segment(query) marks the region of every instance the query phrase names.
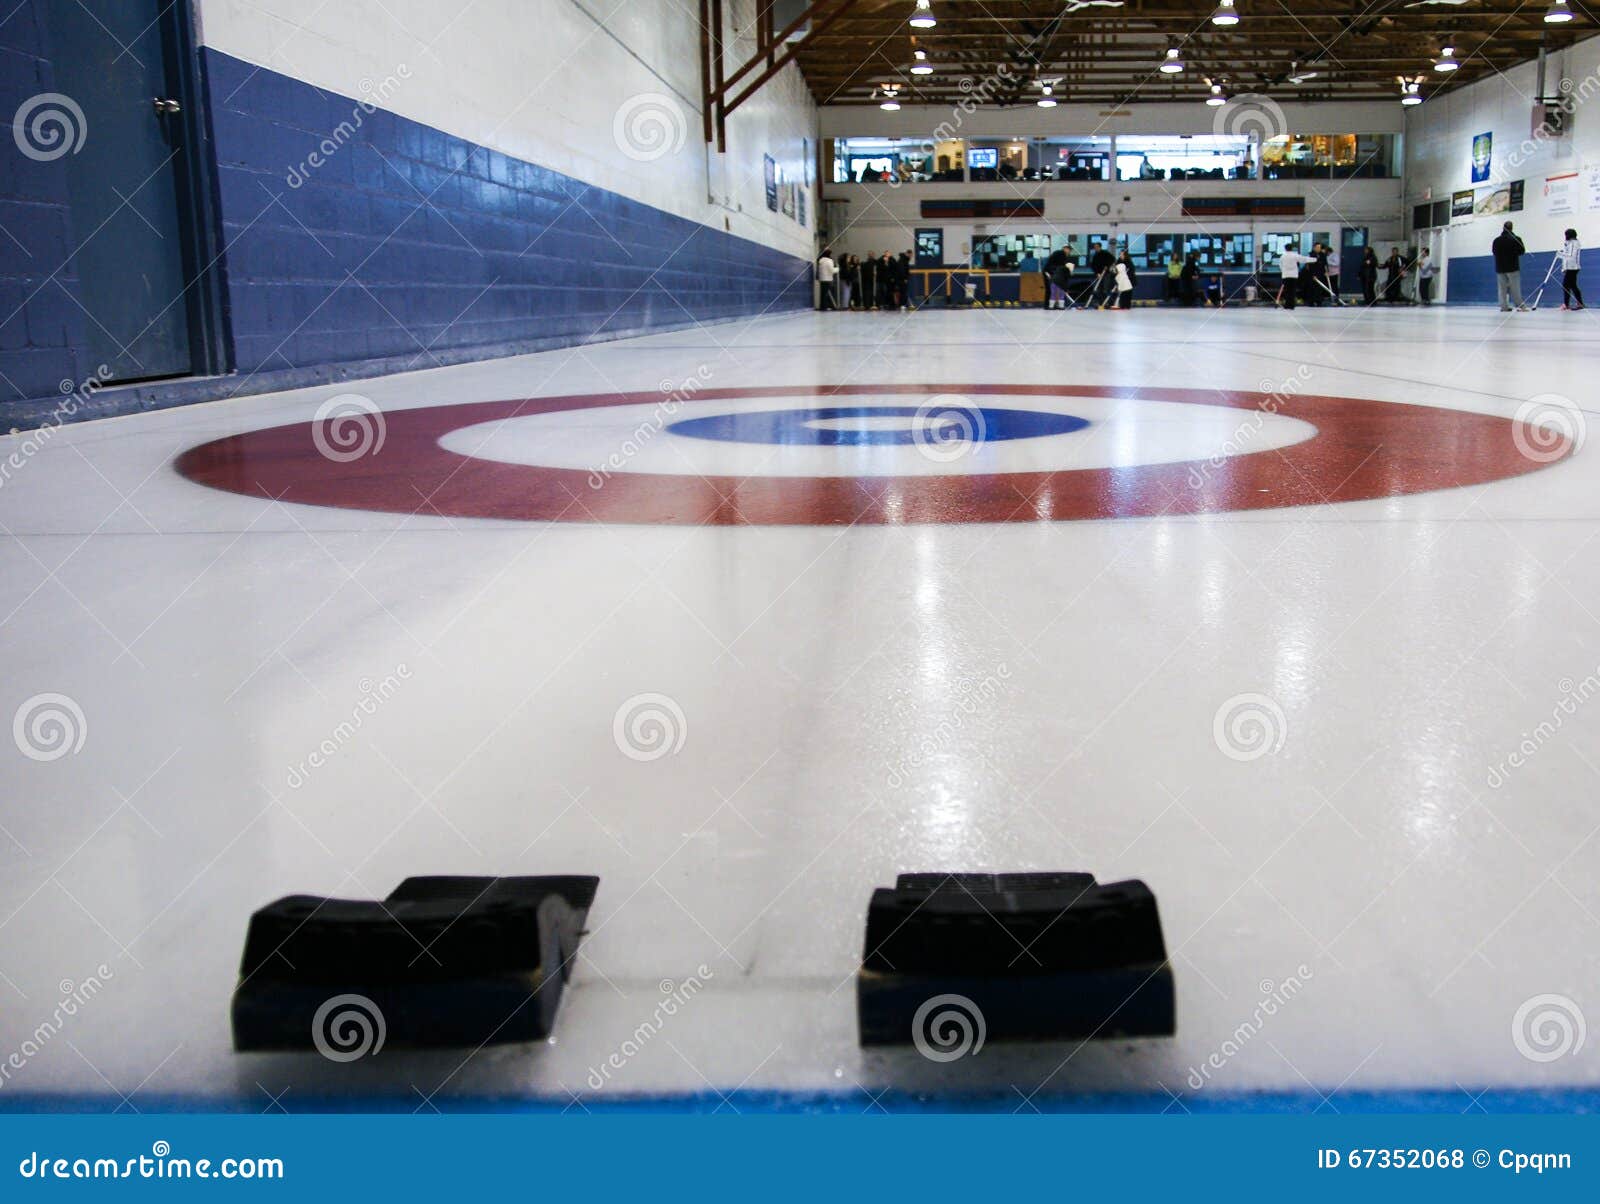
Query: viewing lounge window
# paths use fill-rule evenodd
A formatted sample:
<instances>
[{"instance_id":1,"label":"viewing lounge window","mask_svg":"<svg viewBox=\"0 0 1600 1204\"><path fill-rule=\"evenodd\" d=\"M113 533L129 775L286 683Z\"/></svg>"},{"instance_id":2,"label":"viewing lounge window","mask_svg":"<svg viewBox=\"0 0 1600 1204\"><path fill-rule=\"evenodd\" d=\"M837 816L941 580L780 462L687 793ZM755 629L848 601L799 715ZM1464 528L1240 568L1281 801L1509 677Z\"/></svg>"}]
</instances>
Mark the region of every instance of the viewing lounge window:
<instances>
[{"instance_id":1,"label":"viewing lounge window","mask_svg":"<svg viewBox=\"0 0 1600 1204\"><path fill-rule=\"evenodd\" d=\"M897 182L905 183L937 181L942 178L960 180L962 175L961 143L934 143L920 139L851 138L834 140L832 178L834 183ZM954 170L952 178L949 166L953 155L949 148L953 148ZM940 173L941 161L945 164L943 177ZM947 148L941 153L939 147Z\"/></svg>"},{"instance_id":2,"label":"viewing lounge window","mask_svg":"<svg viewBox=\"0 0 1600 1204\"><path fill-rule=\"evenodd\" d=\"M1262 179L1337 178L1390 178L1394 173L1395 136L1386 134L1289 134L1265 140L1262 145Z\"/></svg>"},{"instance_id":3,"label":"viewing lounge window","mask_svg":"<svg viewBox=\"0 0 1600 1204\"><path fill-rule=\"evenodd\" d=\"M967 143L967 165L972 181L1019 180L1025 178L1029 168L1029 144L1023 140L996 141L990 140L975 140Z\"/></svg>"},{"instance_id":4,"label":"viewing lounge window","mask_svg":"<svg viewBox=\"0 0 1600 1204\"><path fill-rule=\"evenodd\" d=\"M1117 144L1118 176L1119 180L1248 179L1251 175L1251 140L1244 136L1210 135L1125 135L1119 137Z\"/></svg>"}]
</instances>

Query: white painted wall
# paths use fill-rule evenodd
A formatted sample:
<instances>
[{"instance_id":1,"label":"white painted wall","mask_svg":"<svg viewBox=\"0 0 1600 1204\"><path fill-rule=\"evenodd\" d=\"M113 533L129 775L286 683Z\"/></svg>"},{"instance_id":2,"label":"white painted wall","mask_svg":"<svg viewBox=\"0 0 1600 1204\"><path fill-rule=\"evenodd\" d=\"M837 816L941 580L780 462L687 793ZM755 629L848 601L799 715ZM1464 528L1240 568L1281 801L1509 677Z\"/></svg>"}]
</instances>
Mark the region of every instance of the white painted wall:
<instances>
[{"instance_id":1,"label":"white painted wall","mask_svg":"<svg viewBox=\"0 0 1600 1204\"><path fill-rule=\"evenodd\" d=\"M1490 131L1494 137L1491 182L1497 186L1516 179L1525 179L1525 209L1521 213L1458 219L1448 228L1447 253L1450 257L1487 255L1504 219L1511 218L1531 251L1550 251L1559 246L1565 227L1576 227L1588 245L1600 245L1600 209L1584 211L1587 199L1580 188L1576 215L1548 217L1543 193L1546 176L1600 166L1600 38L1593 38L1550 56L1545 94L1555 96L1563 78L1570 80L1576 110L1568 122L1570 133L1559 139L1532 138L1536 65L1527 63L1496 77L1446 92L1409 111L1406 127L1406 198L1408 223L1411 206L1474 187L1471 178L1472 139L1478 134Z\"/></svg>"},{"instance_id":2,"label":"white painted wall","mask_svg":"<svg viewBox=\"0 0 1600 1204\"><path fill-rule=\"evenodd\" d=\"M817 112L796 66L787 67L729 119L727 155L713 155L702 142L698 20L693 0L259 0L199 0L201 37L213 49L355 99L405 64L410 77L390 95L387 106L398 114L663 209L808 259L812 256L817 194L808 195L806 227L766 208L762 155L772 154L789 179L804 179L803 138L815 153ZM633 99L653 95L675 150L648 161L629 156L615 131L618 115ZM755 0L725 2L727 71L754 53Z\"/></svg>"}]
</instances>

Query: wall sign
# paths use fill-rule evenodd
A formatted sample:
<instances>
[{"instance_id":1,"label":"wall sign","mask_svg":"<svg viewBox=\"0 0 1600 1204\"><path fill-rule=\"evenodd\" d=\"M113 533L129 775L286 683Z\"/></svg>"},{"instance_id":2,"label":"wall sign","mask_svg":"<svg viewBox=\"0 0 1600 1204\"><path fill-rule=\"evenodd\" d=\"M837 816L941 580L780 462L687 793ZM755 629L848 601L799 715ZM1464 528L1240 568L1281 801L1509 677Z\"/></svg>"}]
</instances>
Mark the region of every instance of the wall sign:
<instances>
[{"instance_id":1,"label":"wall sign","mask_svg":"<svg viewBox=\"0 0 1600 1204\"><path fill-rule=\"evenodd\" d=\"M1546 215L1554 217L1572 215L1575 211L1575 198L1579 177L1578 172L1568 172L1545 178L1543 191Z\"/></svg>"},{"instance_id":2,"label":"wall sign","mask_svg":"<svg viewBox=\"0 0 1600 1204\"><path fill-rule=\"evenodd\" d=\"M775 212L779 210L776 162L771 155L763 155L763 164L767 209Z\"/></svg>"},{"instance_id":3,"label":"wall sign","mask_svg":"<svg viewBox=\"0 0 1600 1204\"><path fill-rule=\"evenodd\" d=\"M1475 194L1474 190L1468 189L1453 193L1451 204L1451 215L1453 219L1473 216Z\"/></svg>"},{"instance_id":4,"label":"wall sign","mask_svg":"<svg viewBox=\"0 0 1600 1204\"><path fill-rule=\"evenodd\" d=\"M1492 132L1476 135L1472 142L1472 172L1471 179L1474 184L1486 182L1490 176L1493 137Z\"/></svg>"}]
</instances>

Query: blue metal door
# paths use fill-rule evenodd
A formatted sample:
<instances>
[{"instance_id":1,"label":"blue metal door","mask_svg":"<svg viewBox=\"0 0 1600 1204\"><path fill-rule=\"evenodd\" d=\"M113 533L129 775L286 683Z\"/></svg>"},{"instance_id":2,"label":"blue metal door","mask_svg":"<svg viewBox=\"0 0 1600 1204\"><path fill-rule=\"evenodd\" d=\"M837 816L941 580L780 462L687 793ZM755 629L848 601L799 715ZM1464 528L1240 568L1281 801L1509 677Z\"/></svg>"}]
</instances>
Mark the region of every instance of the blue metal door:
<instances>
[{"instance_id":1,"label":"blue metal door","mask_svg":"<svg viewBox=\"0 0 1600 1204\"><path fill-rule=\"evenodd\" d=\"M167 22L183 15L186 6L152 0L47 0L51 52L58 88L81 110L81 147L65 158L73 251L61 285L83 310L91 366L106 365L109 380L138 380L186 374L193 370L190 283L180 185L186 169L185 129L178 94L178 64L170 62Z\"/></svg>"}]
</instances>

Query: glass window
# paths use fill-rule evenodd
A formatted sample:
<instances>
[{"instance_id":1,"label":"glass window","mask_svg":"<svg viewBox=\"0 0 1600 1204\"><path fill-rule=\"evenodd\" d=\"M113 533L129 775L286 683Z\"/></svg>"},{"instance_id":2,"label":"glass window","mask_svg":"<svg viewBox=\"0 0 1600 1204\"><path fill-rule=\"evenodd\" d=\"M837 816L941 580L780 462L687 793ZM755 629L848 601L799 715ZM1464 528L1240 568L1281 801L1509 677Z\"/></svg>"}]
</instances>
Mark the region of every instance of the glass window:
<instances>
[{"instance_id":1,"label":"glass window","mask_svg":"<svg viewBox=\"0 0 1600 1204\"><path fill-rule=\"evenodd\" d=\"M1029 144L1023 140L973 140L967 144L967 163L972 181L1020 180L1025 177L1029 164Z\"/></svg>"},{"instance_id":2,"label":"glass window","mask_svg":"<svg viewBox=\"0 0 1600 1204\"><path fill-rule=\"evenodd\" d=\"M1017 271L1025 259L1043 260L1048 257L1052 249L1052 240L1049 234L1022 234L1018 235L993 235L974 237L972 244L972 267L995 271Z\"/></svg>"},{"instance_id":3,"label":"glass window","mask_svg":"<svg viewBox=\"0 0 1600 1204\"><path fill-rule=\"evenodd\" d=\"M1083 182L1110 179L1110 136L1082 137L1052 137L1039 140L1035 150L1036 159L1029 167L1038 172L1039 178Z\"/></svg>"},{"instance_id":4,"label":"glass window","mask_svg":"<svg viewBox=\"0 0 1600 1204\"><path fill-rule=\"evenodd\" d=\"M1287 134L1264 141L1261 148L1263 179L1387 177L1394 175L1395 136L1384 134Z\"/></svg>"},{"instance_id":5,"label":"glass window","mask_svg":"<svg viewBox=\"0 0 1600 1204\"><path fill-rule=\"evenodd\" d=\"M927 182L939 179L936 143L918 139L853 138L833 140L833 183L890 182ZM958 157L953 179L961 180L961 165Z\"/></svg>"},{"instance_id":6,"label":"glass window","mask_svg":"<svg viewBox=\"0 0 1600 1204\"><path fill-rule=\"evenodd\" d=\"M1125 135L1118 138L1118 178L1122 180L1250 179L1251 144L1248 136L1222 135Z\"/></svg>"}]
</instances>

